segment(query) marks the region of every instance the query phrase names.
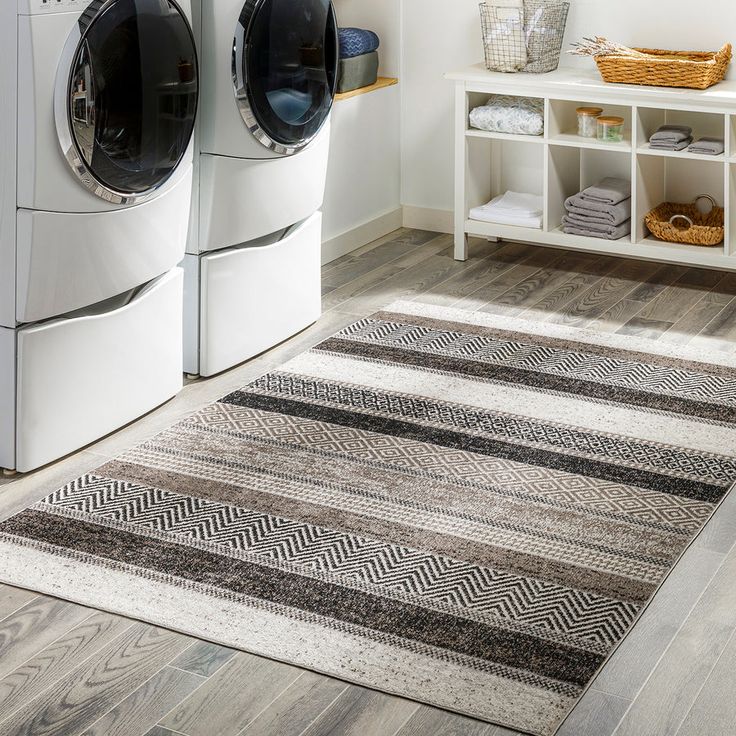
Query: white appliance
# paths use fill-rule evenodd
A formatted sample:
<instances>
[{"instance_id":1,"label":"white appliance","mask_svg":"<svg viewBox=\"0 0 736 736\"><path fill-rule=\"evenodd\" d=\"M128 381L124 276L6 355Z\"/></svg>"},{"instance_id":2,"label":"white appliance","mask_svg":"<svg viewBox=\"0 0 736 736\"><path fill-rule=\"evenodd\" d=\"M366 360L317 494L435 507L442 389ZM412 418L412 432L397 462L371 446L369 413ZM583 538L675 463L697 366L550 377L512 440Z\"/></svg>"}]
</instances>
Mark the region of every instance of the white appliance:
<instances>
[{"instance_id":1,"label":"white appliance","mask_svg":"<svg viewBox=\"0 0 736 736\"><path fill-rule=\"evenodd\" d=\"M338 56L337 22L331 1L323 0L195 0L195 28L199 32L202 69L202 100L197 137L200 154L195 164L195 209L185 263L185 370L189 373L210 376L245 360L281 342L318 319L320 312L321 213L329 153L329 117L336 89Z\"/></svg>"},{"instance_id":2,"label":"white appliance","mask_svg":"<svg viewBox=\"0 0 736 736\"><path fill-rule=\"evenodd\" d=\"M0 121L0 467L28 472L105 435L171 398L181 386L181 315L183 272L177 266L184 255L192 187L193 135L199 80L189 0L4 0L0 5L0 89L5 109Z\"/></svg>"}]
</instances>

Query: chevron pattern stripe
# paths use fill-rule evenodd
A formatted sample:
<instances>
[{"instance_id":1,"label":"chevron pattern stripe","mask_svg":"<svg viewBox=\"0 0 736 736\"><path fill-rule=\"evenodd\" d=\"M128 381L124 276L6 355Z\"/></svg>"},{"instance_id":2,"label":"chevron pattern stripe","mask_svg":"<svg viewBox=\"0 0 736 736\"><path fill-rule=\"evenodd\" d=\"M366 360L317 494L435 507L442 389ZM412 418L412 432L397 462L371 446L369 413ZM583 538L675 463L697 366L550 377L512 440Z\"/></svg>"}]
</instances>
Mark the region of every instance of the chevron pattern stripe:
<instances>
[{"instance_id":1,"label":"chevron pattern stripe","mask_svg":"<svg viewBox=\"0 0 736 736\"><path fill-rule=\"evenodd\" d=\"M124 482L88 475L52 494L39 507L47 504L151 528L155 530L220 544L347 577L355 577L385 588L387 596L392 589L449 603L455 606L562 632L597 642L611 644L617 642L638 613L638 607L580 591L572 591L546 582L529 579L394 545L390 545L269 515Z\"/></svg>"},{"instance_id":2,"label":"chevron pattern stripe","mask_svg":"<svg viewBox=\"0 0 736 736\"><path fill-rule=\"evenodd\" d=\"M736 481L736 372L736 361L724 355L706 364L700 355L616 336L596 336L560 327L407 302L361 320L274 371L200 411L0 523L1 582L53 592L88 606L147 620L227 645L498 723L535 736L551 736Z\"/></svg>"}]
</instances>

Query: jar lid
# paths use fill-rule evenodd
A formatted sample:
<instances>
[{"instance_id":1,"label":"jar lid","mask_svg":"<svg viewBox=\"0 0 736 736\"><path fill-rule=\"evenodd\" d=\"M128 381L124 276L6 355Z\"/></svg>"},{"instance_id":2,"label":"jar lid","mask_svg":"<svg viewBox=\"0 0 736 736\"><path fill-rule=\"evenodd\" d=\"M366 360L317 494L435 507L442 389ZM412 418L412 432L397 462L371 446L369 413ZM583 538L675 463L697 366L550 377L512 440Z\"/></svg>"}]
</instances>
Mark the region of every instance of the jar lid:
<instances>
[{"instance_id":1,"label":"jar lid","mask_svg":"<svg viewBox=\"0 0 736 736\"><path fill-rule=\"evenodd\" d=\"M625 121L623 117L613 116L609 116L605 117L598 117L598 122L607 125L623 125Z\"/></svg>"},{"instance_id":2,"label":"jar lid","mask_svg":"<svg viewBox=\"0 0 736 736\"><path fill-rule=\"evenodd\" d=\"M592 116L596 117L600 115L603 111L603 109L598 107L580 107L576 109L577 114L585 116Z\"/></svg>"}]
</instances>

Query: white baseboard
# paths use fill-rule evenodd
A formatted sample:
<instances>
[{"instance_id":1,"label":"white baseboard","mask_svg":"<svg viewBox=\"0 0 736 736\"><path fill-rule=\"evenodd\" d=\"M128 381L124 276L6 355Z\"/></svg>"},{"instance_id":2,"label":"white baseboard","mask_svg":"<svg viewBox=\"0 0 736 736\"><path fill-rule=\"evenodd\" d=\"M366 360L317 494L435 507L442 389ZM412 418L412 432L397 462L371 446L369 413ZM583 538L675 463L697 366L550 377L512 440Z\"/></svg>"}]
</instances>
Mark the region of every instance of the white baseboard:
<instances>
[{"instance_id":1,"label":"white baseboard","mask_svg":"<svg viewBox=\"0 0 736 736\"><path fill-rule=\"evenodd\" d=\"M407 228L426 230L435 232L446 233L454 233L454 213L450 210L441 210L405 205L403 208L403 226Z\"/></svg>"},{"instance_id":2,"label":"white baseboard","mask_svg":"<svg viewBox=\"0 0 736 736\"><path fill-rule=\"evenodd\" d=\"M348 231L323 242L322 247L322 265L328 263L394 231L402 227L403 212L401 208L397 208L364 223Z\"/></svg>"}]
</instances>

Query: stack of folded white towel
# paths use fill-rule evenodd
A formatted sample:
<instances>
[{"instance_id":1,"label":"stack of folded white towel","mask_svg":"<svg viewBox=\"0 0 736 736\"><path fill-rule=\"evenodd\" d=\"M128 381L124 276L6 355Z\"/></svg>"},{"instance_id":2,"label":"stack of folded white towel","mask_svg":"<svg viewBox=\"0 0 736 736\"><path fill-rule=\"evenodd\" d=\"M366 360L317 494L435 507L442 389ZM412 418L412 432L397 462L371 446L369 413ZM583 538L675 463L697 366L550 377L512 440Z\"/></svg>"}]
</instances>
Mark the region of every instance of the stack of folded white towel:
<instances>
[{"instance_id":1,"label":"stack of folded white towel","mask_svg":"<svg viewBox=\"0 0 736 736\"><path fill-rule=\"evenodd\" d=\"M610 177L567 199L565 203L567 214L563 219L563 229L564 233L613 240L617 240L629 234L631 230L631 184L626 180Z\"/></svg>"},{"instance_id":2,"label":"stack of folded white towel","mask_svg":"<svg viewBox=\"0 0 736 736\"><path fill-rule=\"evenodd\" d=\"M471 219L498 224L518 226L529 228L541 229L542 225L543 203L542 196L508 191L506 193L493 199L487 204L474 208L470 212Z\"/></svg>"}]
</instances>

